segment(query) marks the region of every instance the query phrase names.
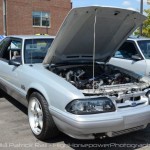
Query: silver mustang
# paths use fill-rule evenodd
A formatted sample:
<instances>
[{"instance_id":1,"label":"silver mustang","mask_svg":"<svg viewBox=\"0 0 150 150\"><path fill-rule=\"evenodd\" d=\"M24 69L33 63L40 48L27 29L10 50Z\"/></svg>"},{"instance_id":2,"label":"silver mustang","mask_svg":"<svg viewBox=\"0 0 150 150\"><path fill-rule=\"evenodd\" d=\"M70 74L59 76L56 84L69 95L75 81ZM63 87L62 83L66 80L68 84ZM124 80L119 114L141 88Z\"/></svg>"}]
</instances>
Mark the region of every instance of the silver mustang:
<instances>
[{"instance_id":1,"label":"silver mustang","mask_svg":"<svg viewBox=\"0 0 150 150\"><path fill-rule=\"evenodd\" d=\"M108 137L112 137L145 128L150 122L150 103L149 101L150 93L148 89L150 85L150 79L121 68L107 64L107 63L116 50L127 38L146 18L139 13L134 11L116 8L94 6L92 7L76 8L71 10L62 25L56 37L44 36L7 36L0 44L0 88L7 93L16 99L28 108L28 113L30 126L33 133L38 139L43 140L57 136L60 130L73 138L82 139L91 139Z\"/></svg>"}]
</instances>

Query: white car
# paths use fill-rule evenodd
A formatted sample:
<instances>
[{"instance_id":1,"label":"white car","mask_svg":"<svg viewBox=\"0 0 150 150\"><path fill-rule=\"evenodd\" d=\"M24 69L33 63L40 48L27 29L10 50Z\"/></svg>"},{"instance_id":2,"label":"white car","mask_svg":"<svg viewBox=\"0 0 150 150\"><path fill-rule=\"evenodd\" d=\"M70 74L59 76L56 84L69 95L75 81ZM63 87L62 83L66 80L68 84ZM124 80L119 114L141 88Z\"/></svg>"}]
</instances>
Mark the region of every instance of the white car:
<instances>
[{"instance_id":1,"label":"white car","mask_svg":"<svg viewBox=\"0 0 150 150\"><path fill-rule=\"evenodd\" d=\"M57 136L60 130L73 138L82 139L91 139L107 137L111 137L143 129L150 123L150 104L146 90L150 85L150 79L127 70L107 64L107 63L121 42L124 42L128 36L132 32L145 20L145 17L139 13L134 11L116 8L94 6L92 7L76 8L72 9L63 23L56 37L42 36L10 36L5 38L0 44L0 88L7 93L16 99L28 108L29 123L33 133L38 139L43 140Z\"/></svg>"},{"instance_id":2,"label":"white car","mask_svg":"<svg viewBox=\"0 0 150 150\"><path fill-rule=\"evenodd\" d=\"M114 65L117 66L130 70L142 75L150 76L150 40L149 38L137 37L130 37L132 38L128 38L128 40L122 44L122 46L117 50L115 54L109 62L109 63Z\"/></svg>"}]
</instances>

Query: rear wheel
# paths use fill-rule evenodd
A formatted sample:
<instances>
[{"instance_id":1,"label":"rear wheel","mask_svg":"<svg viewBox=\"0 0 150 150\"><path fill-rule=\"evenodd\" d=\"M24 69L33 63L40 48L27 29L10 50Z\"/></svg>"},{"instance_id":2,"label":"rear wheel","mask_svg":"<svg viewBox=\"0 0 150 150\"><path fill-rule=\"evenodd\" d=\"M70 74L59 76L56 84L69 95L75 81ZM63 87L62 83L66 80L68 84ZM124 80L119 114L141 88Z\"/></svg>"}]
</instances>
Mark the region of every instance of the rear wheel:
<instances>
[{"instance_id":1,"label":"rear wheel","mask_svg":"<svg viewBox=\"0 0 150 150\"><path fill-rule=\"evenodd\" d=\"M37 92L33 92L30 97L29 100L28 111L29 123L32 131L36 138L38 138L40 140L46 140L50 138L52 138L58 135L59 132L56 126L50 113L48 108L48 104L44 97L39 93Z\"/></svg>"}]
</instances>

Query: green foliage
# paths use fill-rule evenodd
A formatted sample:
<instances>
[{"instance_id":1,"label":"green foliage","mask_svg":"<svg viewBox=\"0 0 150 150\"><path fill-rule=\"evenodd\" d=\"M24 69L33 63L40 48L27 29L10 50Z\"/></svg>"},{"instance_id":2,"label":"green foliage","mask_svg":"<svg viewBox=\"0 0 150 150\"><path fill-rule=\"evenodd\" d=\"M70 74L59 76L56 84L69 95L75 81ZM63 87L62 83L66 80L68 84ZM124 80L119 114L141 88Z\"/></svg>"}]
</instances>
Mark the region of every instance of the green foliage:
<instances>
[{"instance_id":1,"label":"green foliage","mask_svg":"<svg viewBox=\"0 0 150 150\"><path fill-rule=\"evenodd\" d=\"M150 38L150 9L146 9L148 10L144 10L145 13L147 17L148 18L144 21L143 25L143 29L142 34L145 38L146 37ZM135 35L139 35L140 34L140 30L138 28L137 31L136 30Z\"/></svg>"}]
</instances>

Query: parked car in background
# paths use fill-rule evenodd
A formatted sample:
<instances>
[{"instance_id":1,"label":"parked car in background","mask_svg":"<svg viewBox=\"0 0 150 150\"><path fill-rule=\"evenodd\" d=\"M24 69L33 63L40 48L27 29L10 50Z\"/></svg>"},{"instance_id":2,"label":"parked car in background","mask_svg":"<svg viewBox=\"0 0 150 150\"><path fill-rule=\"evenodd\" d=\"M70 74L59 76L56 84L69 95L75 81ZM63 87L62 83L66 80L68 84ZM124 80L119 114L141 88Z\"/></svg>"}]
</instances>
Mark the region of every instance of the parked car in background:
<instances>
[{"instance_id":1,"label":"parked car in background","mask_svg":"<svg viewBox=\"0 0 150 150\"><path fill-rule=\"evenodd\" d=\"M150 40L149 38L137 37L130 37L132 38L128 38L128 40L122 44L122 45L116 52L109 62L109 63L114 65L117 66L130 70L142 75L150 76Z\"/></svg>"},{"instance_id":2,"label":"parked car in background","mask_svg":"<svg viewBox=\"0 0 150 150\"><path fill-rule=\"evenodd\" d=\"M139 13L134 11L116 8L93 6L93 7L74 8L70 12L61 27L56 37L40 36L10 36L5 38L0 44L0 88L7 93L16 99L28 108L29 123L33 133L38 139L43 140L57 136L60 130L73 138L82 139L91 139L108 137L112 137L131 132L143 129L150 123L150 104L145 89L149 88L150 84L150 78L139 75L125 69L110 65L106 63L110 58L122 41L125 41L130 33L131 34L146 18Z\"/></svg>"}]
</instances>

